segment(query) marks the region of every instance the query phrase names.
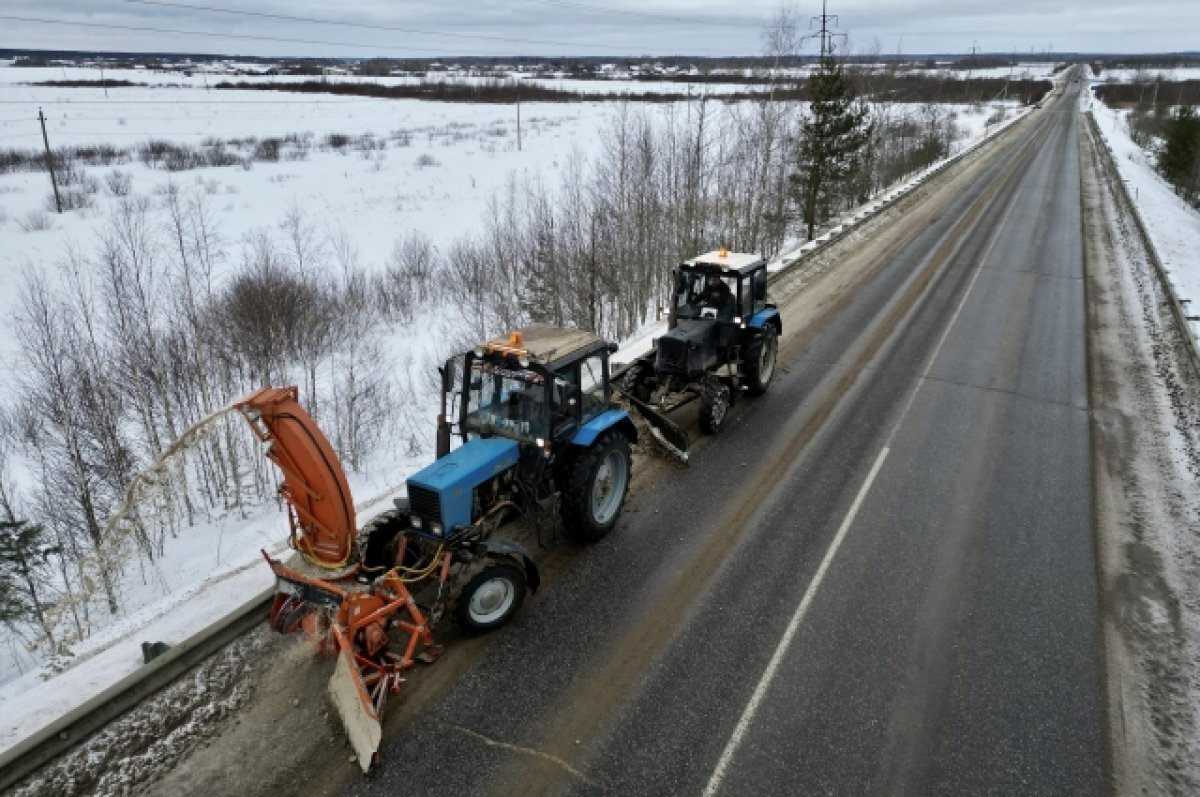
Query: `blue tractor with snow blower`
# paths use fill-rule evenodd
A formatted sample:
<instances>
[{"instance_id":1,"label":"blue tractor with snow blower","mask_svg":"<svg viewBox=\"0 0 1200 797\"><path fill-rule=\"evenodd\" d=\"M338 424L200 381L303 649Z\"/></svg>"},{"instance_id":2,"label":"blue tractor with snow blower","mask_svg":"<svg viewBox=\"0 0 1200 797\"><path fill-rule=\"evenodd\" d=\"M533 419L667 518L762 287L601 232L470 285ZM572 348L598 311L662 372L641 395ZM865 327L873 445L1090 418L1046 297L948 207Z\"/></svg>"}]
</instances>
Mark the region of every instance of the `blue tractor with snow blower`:
<instances>
[{"instance_id":1,"label":"blue tractor with snow blower","mask_svg":"<svg viewBox=\"0 0 1200 797\"><path fill-rule=\"evenodd\" d=\"M468 635L488 632L508 622L540 580L532 555L522 543L494 535L501 524L532 511L540 534L545 511L558 504L564 536L585 542L599 540L615 526L631 481L630 446L638 441L632 417L611 402L609 356L616 347L587 332L536 324L449 360L441 370L442 396L437 435L437 461L407 479L407 496L358 530L346 476L326 436L299 403L297 388L263 388L235 402L285 477L279 492L288 502L292 546L301 558L288 564L264 554L277 579L277 592L268 616L269 626L282 633L301 635L321 651L338 659L328 689L364 772L377 762L384 701L401 691L405 673L417 661L434 662L441 654L431 630L447 612ZM456 433L462 445L451 446Z\"/></svg>"},{"instance_id":2,"label":"blue tractor with snow blower","mask_svg":"<svg viewBox=\"0 0 1200 797\"><path fill-rule=\"evenodd\" d=\"M564 536L584 543L601 539L614 527L631 480L630 446L637 441L637 428L628 413L613 404L609 381L609 355L617 348L590 333L547 325L532 325L449 360L442 369L442 411L438 419L437 461L407 479L407 498L396 500L396 508L377 517L361 530L364 574L379 573L399 565L407 573L427 573L435 586L427 601L435 624L445 608L466 633L481 634L503 625L519 608L527 591L536 589L540 577L529 550L513 540L494 537L495 530L507 520L558 501ZM435 564L444 564L447 573L434 573ZM451 449L455 434L462 444Z\"/></svg>"}]
</instances>

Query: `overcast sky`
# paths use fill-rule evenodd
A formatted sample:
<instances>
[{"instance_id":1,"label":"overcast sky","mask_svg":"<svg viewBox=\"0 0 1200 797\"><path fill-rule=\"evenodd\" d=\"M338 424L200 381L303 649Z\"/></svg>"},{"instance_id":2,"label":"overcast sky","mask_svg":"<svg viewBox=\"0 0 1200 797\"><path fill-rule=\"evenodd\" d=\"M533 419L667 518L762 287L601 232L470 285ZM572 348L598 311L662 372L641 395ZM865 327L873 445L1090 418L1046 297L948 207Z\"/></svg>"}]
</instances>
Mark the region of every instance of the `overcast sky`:
<instances>
[{"instance_id":1,"label":"overcast sky","mask_svg":"<svg viewBox=\"0 0 1200 797\"><path fill-rule=\"evenodd\" d=\"M762 32L782 7L779 0L396 0L102 0L4 0L0 5L0 48L194 52L253 55L436 57L459 55L762 55ZM852 52L963 53L971 51L1029 54L1048 50L1084 52L1162 52L1200 49L1200 2L1196 0L979 0L910 0L906 3L830 0L829 9ZM804 26L821 10L818 0L794 3ZM809 40L800 52L814 54L817 46Z\"/></svg>"}]
</instances>

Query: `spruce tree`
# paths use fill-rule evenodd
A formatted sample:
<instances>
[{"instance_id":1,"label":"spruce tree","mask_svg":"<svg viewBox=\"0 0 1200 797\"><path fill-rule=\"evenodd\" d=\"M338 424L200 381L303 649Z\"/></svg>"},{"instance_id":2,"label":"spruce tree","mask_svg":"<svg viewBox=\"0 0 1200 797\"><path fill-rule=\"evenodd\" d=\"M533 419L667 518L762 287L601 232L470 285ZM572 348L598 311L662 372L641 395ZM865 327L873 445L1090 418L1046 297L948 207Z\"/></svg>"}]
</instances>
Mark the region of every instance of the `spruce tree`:
<instances>
[{"instance_id":1,"label":"spruce tree","mask_svg":"<svg viewBox=\"0 0 1200 797\"><path fill-rule=\"evenodd\" d=\"M1188 202L1195 202L1200 194L1200 117L1191 106L1181 106L1165 124L1165 146L1159 157L1159 167L1163 175Z\"/></svg>"},{"instance_id":2,"label":"spruce tree","mask_svg":"<svg viewBox=\"0 0 1200 797\"><path fill-rule=\"evenodd\" d=\"M823 44L820 61L808 81L810 108L809 116L801 131L796 171L789 176L789 187L793 204L799 211L806 230L807 239L812 240L817 223L830 215L835 202L848 192L862 163L863 150L870 137L869 111L865 104L858 100L853 85L835 54L831 45Z\"/></svg>"},{"instance_id":3,"label":"spruce tree","mask_svg":"<svg viewBox=\"0 0 1200 797\"><path fill-rule=\"evenodd\" d=\"M41 598L46 580L49 557L59 550L44 540L44 528L39 525L31 525L24 521L0 521L0 620L5 622L35 620L48 635L50 631L43 612L43 602Z\"/></svg>"}]
</instances>

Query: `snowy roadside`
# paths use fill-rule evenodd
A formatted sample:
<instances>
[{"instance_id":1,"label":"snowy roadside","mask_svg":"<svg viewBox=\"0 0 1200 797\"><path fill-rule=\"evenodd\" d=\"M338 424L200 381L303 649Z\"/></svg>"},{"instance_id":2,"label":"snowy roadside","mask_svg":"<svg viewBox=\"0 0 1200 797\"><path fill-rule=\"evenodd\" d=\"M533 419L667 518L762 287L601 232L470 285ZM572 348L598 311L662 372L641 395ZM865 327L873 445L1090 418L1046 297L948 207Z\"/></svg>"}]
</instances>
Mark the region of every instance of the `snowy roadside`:
<instances>
[{"instance_id":1,"label":"snowy roadside","mask_svg":"<svg viewBox=\"0 0 1200 797\"><path fill-rule=\"evenodd\" d=\"M258 517L238 521L240 529L252 529L246 549L230 553L214 573L196 579L161 601L138 612L80 646L69 669L52 674L45 667L35 669L0 687L0 700L5 712L0 722L0 751L5 751L140 668L142 641L180 643L198 628L202 628L227 615L272 585L270 571L260 563L259 547L275 552L283 551L284 521L279 513L266 509ZM845 216L815 241L796 244L769 266L775 272L842 235L857 224L915 188L956 159L1026 115L1018 110L999 126L976 128L957 153ZM615 359L624 362L650 349L653 338L665 331L665 321L648 325L626 341ZM386 506L389 491L379 492L385 485L378 480L369 485L363 477L351 484L358 494L380 493L360 507L360 522ZM388 469L401 478L422 464L413 460ZM395 484L394 477L383 481Z\"/></svg>"},{"instance_id":2,"label":"snowy roadside","mask_svg":"<svg viewBox=\"0 0 1200 797\"><path fill-rule=\"evenodd\" d=\"M1089 89L1081 93L1080 110L1094 114L1099 129L1141 218L1158 257L1166 271L1176 297L1185 304L1188 316L1195 317L1200 313L1200 263L1195 256L1200 250L1200 213L1175 194L1174 190L1155 170L1153 157L1135 143L1131 138L1125 111L1110 109L1094 97ZM1194 340L1200 340L1200 321L1189 319L1189 330Z\"/></svg>"}]
</instances>

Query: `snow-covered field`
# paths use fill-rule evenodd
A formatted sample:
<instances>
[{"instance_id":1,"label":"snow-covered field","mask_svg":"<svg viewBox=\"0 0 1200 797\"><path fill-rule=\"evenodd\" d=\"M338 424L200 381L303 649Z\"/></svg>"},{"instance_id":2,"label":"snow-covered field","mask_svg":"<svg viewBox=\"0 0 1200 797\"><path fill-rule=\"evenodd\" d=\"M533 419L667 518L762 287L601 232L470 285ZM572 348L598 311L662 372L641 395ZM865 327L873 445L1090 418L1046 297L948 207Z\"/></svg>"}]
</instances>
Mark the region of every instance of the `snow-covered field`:
<instances>
[{"instance_id":1,"label":"snow-covered field","mask_svg":"<svg viewBox=\"0 0 1200 797\"><path fill-rule=\"evenodd\" d=\"M130 176L132 192L154 200L172 184L186 186L210 199L224 237L235 241L257 229L275 229L289 208L299 208L320 230L341 233L354 242L365 266L382 266L397 236L419 229L441 247L482 225L489 199L515 175L553 180L572 158L593 155L615 108L610 102L521 105L521 147L517 148L515 107L313 96L294 97L276 92L206 92L202 76L106 71L105 78L160 82L158 86L114 89L59 89L28 86L27 69L0 68L0 146L35 149L42 143L36 116L40 106L48 116L52 145L105 144L126 148L151 138L194 144L212 136L227 139L312 133L314 144L331 133L373 136L384 148L335 150L313 145L305 159L169 173L134 161L115 167L88 168L100 179L117 167ZM257 550L281 551L287 521L273 505L247 517L231 516L173 539L151 572L134 573L121 588L130 606L145 606L71 651L71 668L55 677L20 654L14 639L0 655L9 664L0 693L0 751L139 667L141 641L177 643L271 585L271 577ZM91 209L52 216L51 229L25 231L21 222L31 213L44 212L50 189L45 173L0 174L0 313L9 318L21 271L50 269L71 245L93 241L118 198L101 191ZM360 521L386 506L388 497L422 458L388 454L351 477L352 492L360 498ZM995 107L955 108L964 146L984 133ZM441 328L405 329L405 345L436 349ZM38 70L40 79L63 79L53 70ZM97 70L79 70L97 79Z\"/></svg>"}]
</instances>

